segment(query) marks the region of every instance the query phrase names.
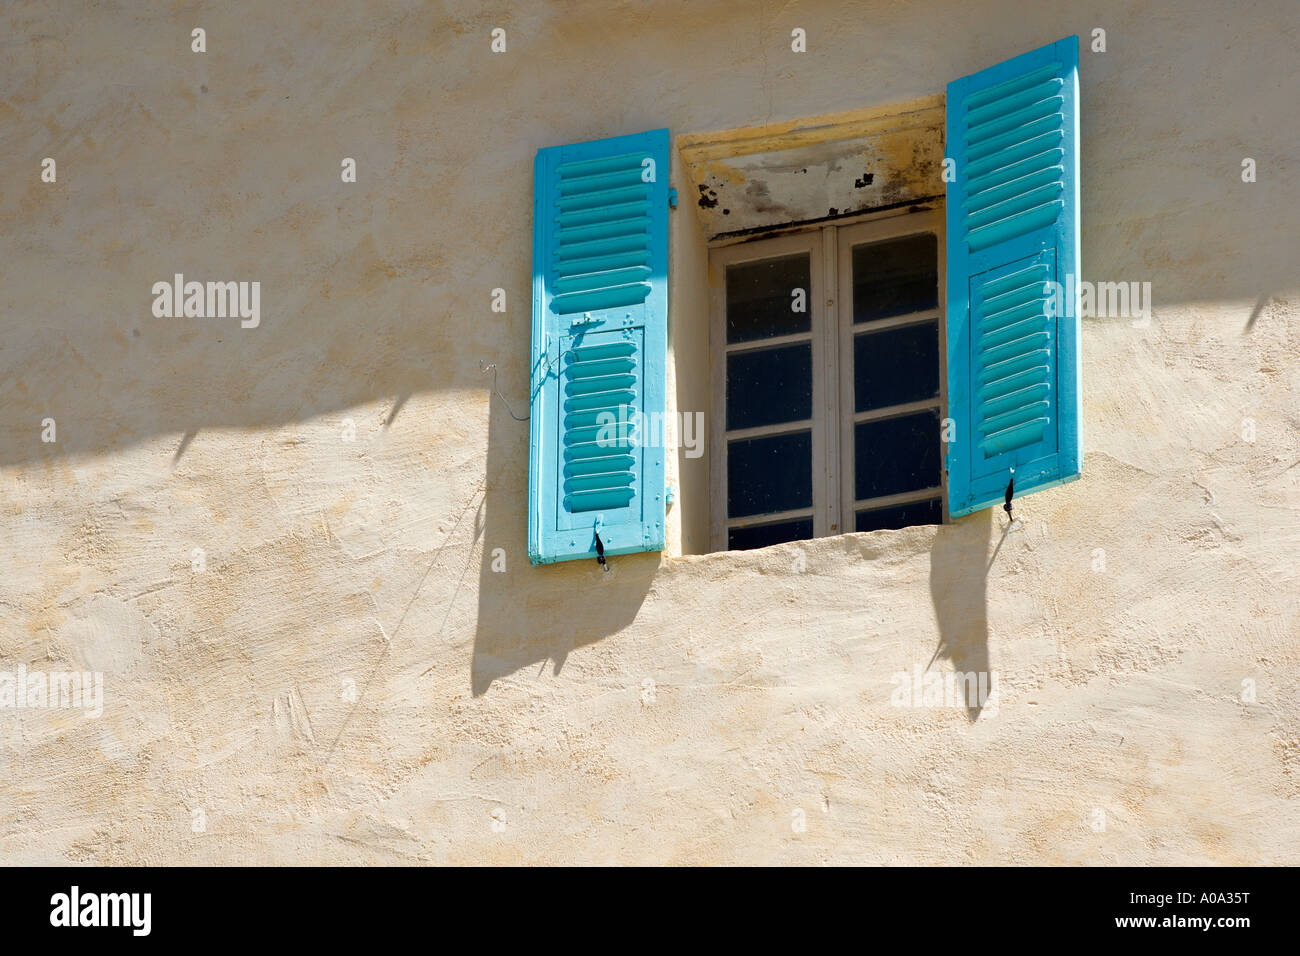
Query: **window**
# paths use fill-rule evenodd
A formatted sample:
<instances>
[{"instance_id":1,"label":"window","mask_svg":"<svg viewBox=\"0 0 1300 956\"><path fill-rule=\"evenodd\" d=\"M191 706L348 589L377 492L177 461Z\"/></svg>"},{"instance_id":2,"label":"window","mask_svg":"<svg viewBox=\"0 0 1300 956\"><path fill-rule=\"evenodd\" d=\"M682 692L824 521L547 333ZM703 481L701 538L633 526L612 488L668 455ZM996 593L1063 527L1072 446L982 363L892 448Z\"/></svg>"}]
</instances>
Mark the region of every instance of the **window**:
<instances>
[{"instance_id":1,"label":"window","mask_svg":"<svg viewBox=\"0 0 1300 956\"><path fill-rule=\"evenodd\" d=\"M1081 325L1077 308L1080 232L1078 38L1071 36L952 81L943 97L760 128L677 137L677 150L694 186L711 262L712 317L705 349L692 278L674 352L668 350L669 262L694 260L694 242L669 256L672 152L669 129L542 148L534 166L528 537L530 562L541 564L662 550L668 542L671 454L652 424L669 413L669 378L692 396L713 379L709 501L682 492L692 514L688 541L707 536L714 549L752 547L855 530L892 528L959 517L1080 478L1082 457ZM744 243L763 230L789 234ZM605 435L602 418L627 423ZM788 231L817 221L830 223L799 234ZM684 508L671 517L686 529Z\"/></svg>"},{"instance_id":2,"label":"window","mask_svg":"<svg viewBox=\"0 0 1300 956\"><path fill-rule=\"evenodd\" d=\"M939 211L927 210L713 249L714 301L713 305L714 421L725 425L712 431L714 489L713 548L745 549L833 534L940 523L944 515L941 430L945 380L941 262L942 220Z\"/></svg>"}]
</instances>

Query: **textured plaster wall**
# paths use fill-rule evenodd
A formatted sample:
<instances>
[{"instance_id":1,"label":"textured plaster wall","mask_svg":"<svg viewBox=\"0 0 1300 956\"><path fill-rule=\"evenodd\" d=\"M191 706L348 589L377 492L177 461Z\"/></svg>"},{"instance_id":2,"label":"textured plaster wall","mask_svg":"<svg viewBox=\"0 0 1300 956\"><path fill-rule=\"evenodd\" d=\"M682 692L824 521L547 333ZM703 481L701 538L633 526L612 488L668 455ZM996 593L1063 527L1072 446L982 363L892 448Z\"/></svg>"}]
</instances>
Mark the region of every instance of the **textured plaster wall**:
<instances>
[{"instance_id":1,"label":"textured plaster wall","mask_svg":"<svg viewBox=\"0 0 1300 956\"><path fill-rule=\"evenodd\" d=\"M0 709L0 852L7 863L565 862L1300 863L1300 460L1300 293L1293 48L1300 12L1294 3L981 3L317 3L292 10L269 4L11 3L0 18L0 668L102 670L104 714ZM525 549L527 431L489 391L479 361L499 363L501 391L520 409L526 395L532 156L538 147L667 126L677 135L780 122L941 94L947 81L1074 32L1082 35L1083 278L1152 282L1154 321L1084 320L1085 478L1021 502L1025 530L1004 535L1003 515L984 512L950 526L844 536L750 553L616 558L607 577L587 563L530 569ZM673 344L680 406L707 409L704 245L686 191L673 220ZM260 280L262 323L153 317L150 285L179 271L196 280ZM998 710L890 707L892 674L933 662L936 670L996 670ZM707 473L683 461L673 532L676 553L702 550L683 537L707 517ZM1107 29L1108 53L1086 52L1092 28ZM789 53L791 28L807 30L808 53ZM342 157L357 158L358 182L340 183ZM488 51L493 27L507 30L508 53ZM39 181L43 157L57 159L58 183ZM1240 181L1242 157L1258 161L1258 183ZM190 52L192 28L207 29L207 53ZM508 312L489 311L494 287L508 290ZM57 443L40 441L45 417L57 420Z\"/></svg>"}]
</instances>

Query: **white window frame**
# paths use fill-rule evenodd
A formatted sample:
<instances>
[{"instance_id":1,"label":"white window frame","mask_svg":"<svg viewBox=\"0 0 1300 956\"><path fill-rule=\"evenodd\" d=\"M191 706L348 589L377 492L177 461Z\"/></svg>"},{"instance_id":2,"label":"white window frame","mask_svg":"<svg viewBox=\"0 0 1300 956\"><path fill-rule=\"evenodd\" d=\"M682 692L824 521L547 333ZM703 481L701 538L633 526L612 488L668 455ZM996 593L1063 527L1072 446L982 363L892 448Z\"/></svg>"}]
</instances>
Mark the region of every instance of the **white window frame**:
<instances>
[{"instance_id":1,"label":"white window frame","mask_svg":"<svg viewBox=\"0 0 1300 956\"><path fill-rule=\"evenodd\" d=\"M812 517L814 538L854 531L856 510L866 506L883 507L940 497L943 523L949 522L946 473L941 466L939 486L879 498L855 500L853 484L854 424L936 408L942 423L947 413L945 231L941 204L914 211L892 211L773 237L717 245L710 248L710 334L712 421L717 424L710 429L711 548L715 551L728 550L728 529ZM936 236L938 267L938 309L871 322L873 332L935 320L938 328L940 395L936 398L860 413L853 412L853 301L852 250L857 245L899 238L928 232ZM727 432L725 401L726 360L728 353L793 343L811 340L813 377L812 419ZM813 499L811 508L732 519L727 518L727 440L767 436L810 429L812 439ZM733 344L726 342L726 270L729 265L802 253L809 254L811 287L807 296L810 332ZM942 457L942 435L935 434Z\"/></svg>"}]
</instances>

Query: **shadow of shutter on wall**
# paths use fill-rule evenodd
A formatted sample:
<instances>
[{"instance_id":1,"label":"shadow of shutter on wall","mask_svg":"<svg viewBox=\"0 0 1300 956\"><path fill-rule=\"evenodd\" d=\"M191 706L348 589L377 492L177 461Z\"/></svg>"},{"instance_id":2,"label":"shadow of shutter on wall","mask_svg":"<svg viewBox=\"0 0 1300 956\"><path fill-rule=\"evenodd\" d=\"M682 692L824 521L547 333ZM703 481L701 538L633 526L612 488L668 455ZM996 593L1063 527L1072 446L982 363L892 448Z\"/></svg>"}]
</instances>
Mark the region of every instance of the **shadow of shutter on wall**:
<instances>
[{"instance_id":1,"label":"shadow of shutter on wall","mask_svg":"<svg viewBox=\"0 0 1300 956\"><path fill-rule=\"evenodd\" d=\"M606 556L663 549L665 530L664 450L661 441L666 389L667 295L668 130L539 150L535 165L529 512L529 556L533 564L596 557L595 536L599 532Z\"/></svg>"},{"instance_id":2,"label":"shadow of shutter on wall","mask_svg":"<svg viewBox=\"0 0 1300 956\"><path fill-rule=\"evenodd\" d=\"M1081 465L1080 323L1073 297L1078 282L1079 248L1078 39L1070 37L949 84L947 94L946 153L956 162L955 179L947 185L947 318L949 413L956 423L955 440L947 445L949 511L956 517L1002 502L1013 468L1016 497L1079 478Z\"/></svg>"}]
</instances>

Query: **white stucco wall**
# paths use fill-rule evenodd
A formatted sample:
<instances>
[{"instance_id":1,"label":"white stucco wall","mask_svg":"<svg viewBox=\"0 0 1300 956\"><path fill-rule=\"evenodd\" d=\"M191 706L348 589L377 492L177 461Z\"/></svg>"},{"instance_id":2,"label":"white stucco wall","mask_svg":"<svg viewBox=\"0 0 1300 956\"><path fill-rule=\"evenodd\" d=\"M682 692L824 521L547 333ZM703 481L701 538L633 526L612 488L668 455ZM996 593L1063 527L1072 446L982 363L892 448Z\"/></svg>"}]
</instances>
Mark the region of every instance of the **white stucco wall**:
<instances>
[{"instance_id":1,"label":"white stucco wall","mask_svg":"<svg viewBox=\"0 0 1300 956\"><path fill-rule=\"evenodd\" d=\"M1300 7L1289 3L981 2L779 3L316 4L292 14L253 5L10 3L0 13L0 217L0 669L103 671L104 714L0 709L0 856L16 863L454 862L1300 863L1300 451L1300 193L1292 70ZM1082 36L1083 278L1152 282L1154 321L1084 320L1085 470L1081 482L1022 500L1023 531L1003 536L1003 515L986 512L945 527L849 535L748 553L679 556L707 546L688 537L708 520L707 474L682 462L671 555L618 558L607 576L586 562L534 569L526 561L527 431L488 390L478 362L498 362L501 390L519 409L527 389L532 154L540 147L667 126L678 136L933 97L952 79L1072 33ZM679 408L707 410L706 251L684 183L673 218L672 342ZM151 285L178 272L195 279L261 281L261 324L153 317ZM938 671L996 671L998 712L890 706L891 675L933 662ZM357 158L358 182L340 183L341 158ZM1107 30L1107 53L1087 52L1092 28ZM808 53L790 53L792 28L807 30ZM1242 157L1258 161L1258 183L1241 182ZM490 53L492 28L507 30L508 52ZM508 312L489 311L494 287L507 289ZM192 28L207 30L207 53L190 52ZM57 183L40 182L45 156L57 159ZM40 441L44 418L57 420L57 443Z\"/></svg>"}]
</instances>

